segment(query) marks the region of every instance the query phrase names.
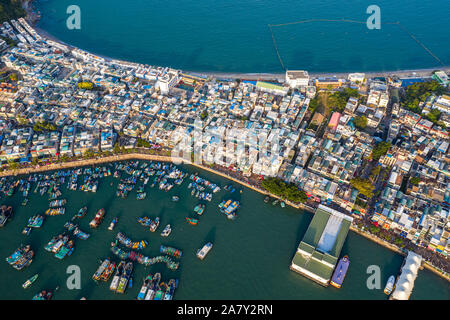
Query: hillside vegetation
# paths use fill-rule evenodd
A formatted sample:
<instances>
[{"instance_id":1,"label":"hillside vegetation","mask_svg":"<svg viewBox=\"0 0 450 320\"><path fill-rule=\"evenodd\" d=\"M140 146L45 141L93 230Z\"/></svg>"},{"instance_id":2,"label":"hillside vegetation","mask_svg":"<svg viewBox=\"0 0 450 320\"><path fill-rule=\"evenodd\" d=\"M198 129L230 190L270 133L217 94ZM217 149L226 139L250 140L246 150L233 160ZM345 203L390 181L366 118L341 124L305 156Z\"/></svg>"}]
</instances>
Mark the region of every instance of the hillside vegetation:
<instances>
[{"instance_id":1,"label":"hillside vegetation","mask_svg":"<svg viewBox=\"0 0 450 320\"><path fill-rule=\"evenodd\" d=\"M0 23L14 19L17 19L21 17L24 17L26 14L25 10L22 8L22 4L23 0L0 0Z\"/></svg>"}]
</instances>

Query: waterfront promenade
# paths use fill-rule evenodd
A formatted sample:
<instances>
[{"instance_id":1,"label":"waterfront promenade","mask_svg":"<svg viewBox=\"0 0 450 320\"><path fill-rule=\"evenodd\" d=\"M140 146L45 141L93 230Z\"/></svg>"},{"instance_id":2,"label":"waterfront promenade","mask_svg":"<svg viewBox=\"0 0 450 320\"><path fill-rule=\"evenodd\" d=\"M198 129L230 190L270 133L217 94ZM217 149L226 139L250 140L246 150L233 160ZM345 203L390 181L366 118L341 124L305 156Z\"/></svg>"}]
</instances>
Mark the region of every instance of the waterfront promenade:
<instances>
[{"instance_id":1,"label":"waterfront promenade","mask_svg":"<svg viewBox=\"0 0 450 320\"><path fill-rule=\"evenodd\" d=\"M314 213L316 209L306 204L298 203L294 203L266 191L253 184L241 180L232 176L228 173L222 172L209 167L193 163L187 162L183 159L169 156L157 155L134 152L132 153L115 155L90 159L85 159L77 160L61 163L57 163L41 166L37 166L26 168L7 170L0 172L0 177L23 175L48 171L66 169L85 166L91 166L119 161L140 160L166 162L182 163L191 165L198 168L233 181L261 194L284 201L288 205L294 208ZM360 229L354 225L350 225L350 230L402 256L406 256L406 252L395 245L388 242L366 231ZM437 268L425 260L422 266L450 282L450 275Z\"/></svg>"}]
</instances>

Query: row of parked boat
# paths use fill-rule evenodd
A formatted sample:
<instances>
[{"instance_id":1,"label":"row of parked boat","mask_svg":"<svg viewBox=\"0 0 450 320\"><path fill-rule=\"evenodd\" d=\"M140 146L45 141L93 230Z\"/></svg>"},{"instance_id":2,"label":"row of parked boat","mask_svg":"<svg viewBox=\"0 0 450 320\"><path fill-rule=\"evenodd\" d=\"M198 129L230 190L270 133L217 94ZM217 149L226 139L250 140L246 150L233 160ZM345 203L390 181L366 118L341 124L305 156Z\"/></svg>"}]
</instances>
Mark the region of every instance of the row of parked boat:
<instances>
[{"instance_id":1,"label":"row of parked boat","mask_svg":"<svg viewBox=\"0 0 450 320\"><path fill-rule=\"evenodd\" d=\"M172 270L176 270L179 266L179 262L173 261L170 257L166 255L162 255L154 257L148 257L134 251L127 251L120 248L114 241L111 245L111 251L117 256L121 259L126 260L126 259L137 262L140 264L147 266L152 265L158 263L165 263L168 268Z\"/></svg>"},{"instance_id":2,"label":"row of parked boat","mask_svg":"<svg viewBox=\"0 0 450 320\"><path fill-rule=\"evenodd\" d=\"M161 282L161 274L156 272L153 276L150 274L146 276L143 280L143 284L137 297L137 300L172 300L174 295L175 290L178 286L178 279L170 279L168 283Z\"/></svg>"},{"instance_id":3,"label":"row of parked boat","mask_svg":"<svg viewBox=\"0 0 450 320\"><path fill-rule=\"evenodd\" d=\"M34 255L34 251L32 250L30 245L25 245L27 246L21 246L8 257L7 256L6 260L13 268L17 270L21 270L26 267L30 265L33 259Z\"/></svg>"},{"instance_id":4,"label":"row of parked boat","mask_svg":"<svg viewBox=\"0 0 450 320\"><path fill-rule=\"evenodd\" d=\"M64 234L60 234L60 235L53 237L44 248L47 251L53 253L55 257L59 259L63 259L67 256L69 256L73 253L74 249L74 242L68 235Z\"/></svg>"}]
</instances>

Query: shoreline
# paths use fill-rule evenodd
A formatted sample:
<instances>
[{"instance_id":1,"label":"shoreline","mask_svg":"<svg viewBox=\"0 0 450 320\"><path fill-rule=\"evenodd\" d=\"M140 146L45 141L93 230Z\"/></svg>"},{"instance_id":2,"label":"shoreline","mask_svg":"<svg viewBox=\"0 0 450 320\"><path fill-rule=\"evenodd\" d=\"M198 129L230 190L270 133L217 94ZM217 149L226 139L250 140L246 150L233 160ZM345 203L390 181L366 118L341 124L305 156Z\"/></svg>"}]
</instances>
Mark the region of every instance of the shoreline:
<instances>
[{"instance_id":1,"label":"shoreline","mask_svg":"<svg viewBox=\"0 0 450 320\"><path fill-rule=\"evenodd\" d=\"M66 169L121 161L140 160L149 161L170 162L176 164L190 165L235 182L263 195L284 201L288 205L296 209L307 211L313 214L316 210L306 205L293 203L278 196L239 180L226 174L202 165L188 162L183 159L166 156L136 153L131 153L127 154L115 155L94 159L82 160L78 160L62 163L56 163L45 166L40 166L32 168L26 168L11 170L7 170L0 172L0 177L16 176L49 171ZM407 255L398 247L382 239L351 225L350 230L363 237L374 242L379 245L405 257ZM422 267L427 269L444 279L450 282L450 275L442 272L424 260Z\"/></svg>"},{"instance_id":2,"label":"shoreline","mask_svg":"<svg viewBox=\"0 0 450 320\"><path fill-rule=\"evenodd\" d=\"M448 66L438 66L426 68L416 69L390 70L384 71L371 71L325 72L308 72L311 78L327 77L347 78L349 74L356 73L364 73L367 78L392 76L405 77L415 77L424 78L431 77L433 71L441 70L449 74L450 70L450 65ZM184 73L196 76L214 77L220 79L262 80L276 80L282 83L285 83L285 73L271 72L231 72L209 71L199 71L184 69L177 69ZM38 26L38 21L34 16L33 8L32 4L34 0L28 0L27 5L25 8L27 14L25 18L36 31L41 36L50 40L64 45L71 49L78 49L100 57L109 62L114 60L117 61L142 65L149 65L153 67L164 67L154 65L147 63L141 63L125 60L118 58L113 58L76 47L61 40Z\"/></svg>"}]
</instances>

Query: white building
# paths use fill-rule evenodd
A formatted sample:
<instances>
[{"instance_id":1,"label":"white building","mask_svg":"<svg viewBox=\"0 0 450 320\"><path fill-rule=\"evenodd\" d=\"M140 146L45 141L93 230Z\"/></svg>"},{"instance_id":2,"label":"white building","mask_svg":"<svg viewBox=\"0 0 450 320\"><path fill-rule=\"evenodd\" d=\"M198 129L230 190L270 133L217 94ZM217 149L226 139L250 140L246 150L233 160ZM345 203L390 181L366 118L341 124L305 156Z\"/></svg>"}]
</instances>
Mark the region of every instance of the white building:
<instances>
[{"instance_id":1,"label":"white building","mask_svg":"<svg viewBox=\"0 0 450 320\"><path fill-rule=\"evenodd\" d=\"M352 82L356 82L363 83L365 78L365 73L352 73L348 75L348 80Z\"/></svg>"},{"instance_id":2,"label":"white building","mask_svg":"<svg viewBox=\"0 0 450 320\"><path fill-rule=\"evenodd\" d=\"M166 94L169 92L170 88L174 87L178 82L179 80L178 72L175 70L170 69L170 70L159 77L156 84L156 87L159 88L162 94Z\"/></svg>"},{"instance_id":3,"label":"white building","mask_svg":"<svg viewBox=\"0 0 450 320\"><path fill-rule=\"evenodd\" d=\"M290 71L286 71L286 83L292 88L304 87L308 86L309 82L309 75L307 71L302 71L300 70L296 71L292 70Z\"/></svg>"},{"instance_id":4,"label":"white building","mask_svg":"<svg viewBox=\"0 0 450 320\"><path fill-rule=\"evenodd\" d=\"M392 295L392 299L399 300L408 300L412 292L414 286L414 282L417 276L418 271L421 265L422 260L421 256L409 251L408 255L405 259L404 264L401 270L402 271L395 285L395 289Z\"/></svg>"}]
</instances>

